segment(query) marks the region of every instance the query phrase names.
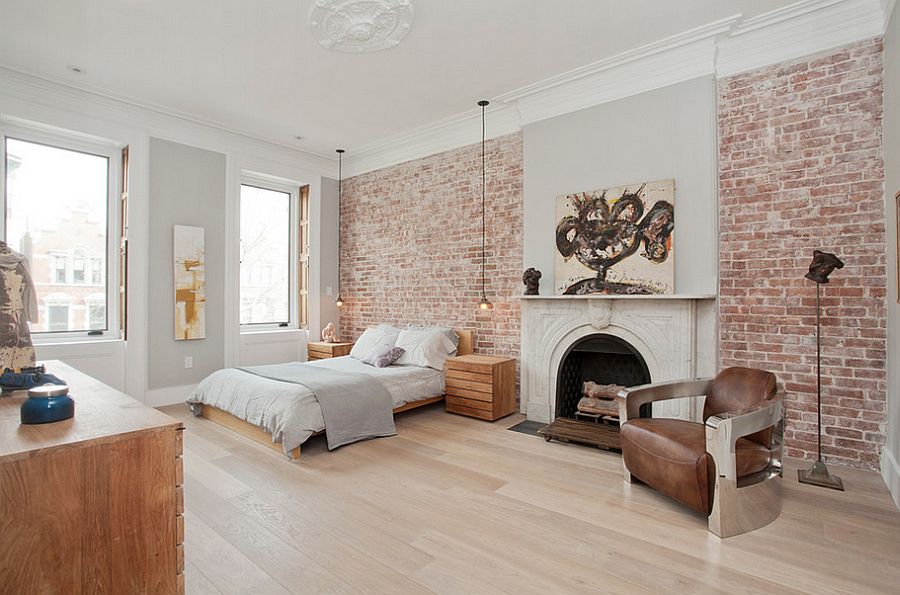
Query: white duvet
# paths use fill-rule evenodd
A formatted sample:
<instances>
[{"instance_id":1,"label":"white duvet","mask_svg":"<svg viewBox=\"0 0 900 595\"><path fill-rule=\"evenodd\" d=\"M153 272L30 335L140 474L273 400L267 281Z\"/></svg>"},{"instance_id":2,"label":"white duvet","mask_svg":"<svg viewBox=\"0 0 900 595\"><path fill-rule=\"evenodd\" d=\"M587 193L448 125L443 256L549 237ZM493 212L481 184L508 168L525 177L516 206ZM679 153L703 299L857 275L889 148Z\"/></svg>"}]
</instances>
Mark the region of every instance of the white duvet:
<instances>
[{"instance_id":1,"label":"white duvet","mask_svg":"<svg viewBox=\"0 0 900 595\"><path fill-rule=\"evenodd\" d=\"M233 368L216 371L201 382L188 399L188 403L202 403L228 412L271 433L274 442L281 442L286 453L301 445L314 433L325 429L321 410L314 394L304 386L265 378ZM375 368L351 357L345 356L306 363L298 362L297 366L323 366L332 370L363 374L379 381L391 395L394 408L416 401L444 395L444 374L440 371L429 368L393 365L383 368Z\"/></svg>"}]
</instances>

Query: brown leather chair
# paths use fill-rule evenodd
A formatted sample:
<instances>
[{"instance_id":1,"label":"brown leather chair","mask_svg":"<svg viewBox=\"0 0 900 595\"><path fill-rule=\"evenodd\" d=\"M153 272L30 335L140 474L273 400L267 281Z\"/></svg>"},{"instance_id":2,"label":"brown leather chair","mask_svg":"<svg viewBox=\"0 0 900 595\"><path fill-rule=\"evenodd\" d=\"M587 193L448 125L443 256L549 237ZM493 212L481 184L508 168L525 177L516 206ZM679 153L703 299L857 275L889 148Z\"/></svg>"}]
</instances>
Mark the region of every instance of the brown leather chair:
<instances>
[{"instance_id":1,"label":"brown leather chair","mask_svg":"<svg viewBox=\"0 0 900 595\"><path fill-rule=\"evenodd\" d=\"M768 524L780 514L781 446L783 422L780 396L777 392L775 375L767 371L734 367L723 370L715 378L654 384L622 390L618 397L621 425L621 444L626 482L636 478L681 503L709 517L709 530L721 537L739 534ZM704 395L703 423L665 418L639 418L641 405L661 400Z\"/></svg>"}]
</instances>

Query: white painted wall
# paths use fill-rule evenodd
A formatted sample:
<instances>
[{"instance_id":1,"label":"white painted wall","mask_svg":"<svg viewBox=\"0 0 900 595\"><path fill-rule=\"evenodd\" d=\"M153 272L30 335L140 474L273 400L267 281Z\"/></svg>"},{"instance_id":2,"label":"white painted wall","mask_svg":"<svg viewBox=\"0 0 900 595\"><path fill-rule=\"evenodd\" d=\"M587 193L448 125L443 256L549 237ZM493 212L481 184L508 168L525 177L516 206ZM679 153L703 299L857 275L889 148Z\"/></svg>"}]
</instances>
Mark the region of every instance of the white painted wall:
<instances>
[{"instance_id":1,"label":"white painted wall","mask_svg":"<svg viewBox=\"0 0 900 595\"><path fill-rule=\"evenodd\" d=\"M60 359L143 401L156 405L181 401L193 385L195 378L154 379L152 391L148 390L149 352L148 328L159 322L150 318L150 288L157 282L171 283L171 270L163 274L164 280L153 279L148 271L151 256L150 231L152 204L150 198L150 138L222 155L225 163L221 209L224 214L224 262L231 264L225 267L218 321L207 320L222 329L222 360L225 366L240 364L243 358L250 364L305 356L306 332L294 331L271 337L253 337L242 342L238 322L238 202L241 171L252 171L309 184L312 213L311 243L314 256L320 239L334 237L336 229L321 229L321 177L336 178L336 160L292 149L184 117L180 117L0 68L0 118L20 124L33 123L111 140L130 147L129 334L128 342L118 340L87 344L40 345L37 350L40 359ZM317 325L321 318L318 290L310 297ZM323 268L317 264L311 272L311 284L319 288ZM155 376L166 372L153 369Z\"/></svg>"},{"instance_id":2,"label":"white painted wall","mask_svg":"<svg viewBox=\"0 0 900 595\"><path fill-rule=\"evenodd\" d=\"M900 305L898 301L898 239L896 201L894 197L900 190L900 97L900 10L895 9L888 25L884 40L884 108L883 131L884 148L887 249L887 330L888 426L886 434L886 444L882 452L881 468L884 479L890 490L895 503L900 507L900 363Z\"/></svg>"},{"instance_id":3,"label":"white painted wall","mask_svg":"<svg viewBox=\"0 0 900 595\"><path fill-rule=\"evenodd\" d=\"M541 294L553 295L555 240L555 204L557 195L674 177L676 185L675 202L676 221L674 241L676 294L715 294L717 285L717 196L715 80L711 77L704 77L524 126L524 267L537 267L542 273Z\"/></svg>"}]
</instances>

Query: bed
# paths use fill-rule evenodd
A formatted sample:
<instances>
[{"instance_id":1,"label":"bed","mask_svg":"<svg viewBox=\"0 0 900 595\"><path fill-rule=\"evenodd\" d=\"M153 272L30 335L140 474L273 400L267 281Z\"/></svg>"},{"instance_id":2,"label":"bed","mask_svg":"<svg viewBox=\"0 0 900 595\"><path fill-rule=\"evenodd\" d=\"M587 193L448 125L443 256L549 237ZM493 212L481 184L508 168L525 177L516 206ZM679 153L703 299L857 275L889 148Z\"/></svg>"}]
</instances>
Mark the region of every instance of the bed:
<instances>
[{"instance_id":1,"label":"bed","mask_svg":"<svg viewBox=\"0 0 900 595\"><path fill-rule=\"evenodd\" d=\"M240 369L230 368L214 373L200 384L188 404L195 416L203 417L268 447L283 453L291 460L299 459L301 452L301 446L309 437L324 433L325 424L316 395L303 386L252 374ZM382 368L375 368L349 356L304 363L286 364L286 366L313 366L317 373L363 375L376 380L390 395L394 414L439 402L444 399L444 371L430 368L392 365ZM474 337L471 330L453 329L459 339L457 355L472 354ZM280 404L278 414L271 413L276 404ZM304 367L306 373L314 371Z\"/></svg>"}]
</instances>

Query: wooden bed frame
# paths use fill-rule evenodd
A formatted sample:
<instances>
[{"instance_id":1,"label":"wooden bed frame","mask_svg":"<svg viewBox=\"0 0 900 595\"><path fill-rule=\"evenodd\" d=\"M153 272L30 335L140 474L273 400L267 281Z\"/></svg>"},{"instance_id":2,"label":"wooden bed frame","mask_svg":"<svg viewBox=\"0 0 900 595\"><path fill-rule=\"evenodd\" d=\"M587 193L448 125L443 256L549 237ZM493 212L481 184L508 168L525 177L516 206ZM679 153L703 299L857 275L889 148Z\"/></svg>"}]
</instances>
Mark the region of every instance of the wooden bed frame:
<instances>
[{"instance_id":1,"label":"wooden bed frame","mask_svg":"<svg viewBox=\"0 0 900 595\"><path fill-rule=\"evenodd\" d=\"M201 404L198 417L203 417L272 449L283 453L283 449L280 443L273 442L272 435L259 427L241 419L225 411L205 404ZM468 355L474 353L474 334L473 330L453 329L460 338L457 355ZM444 400L444 395L407 403L393 410L394 414L429 405ZM301 453L301 447L298 447L286 454L289 460L295 460L299 458ZM319 431L312 435L318 435L325 432Z\"/></svg>"}]
</instances>

